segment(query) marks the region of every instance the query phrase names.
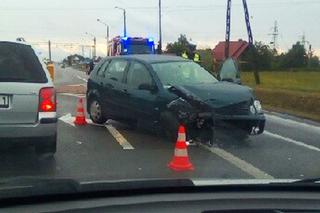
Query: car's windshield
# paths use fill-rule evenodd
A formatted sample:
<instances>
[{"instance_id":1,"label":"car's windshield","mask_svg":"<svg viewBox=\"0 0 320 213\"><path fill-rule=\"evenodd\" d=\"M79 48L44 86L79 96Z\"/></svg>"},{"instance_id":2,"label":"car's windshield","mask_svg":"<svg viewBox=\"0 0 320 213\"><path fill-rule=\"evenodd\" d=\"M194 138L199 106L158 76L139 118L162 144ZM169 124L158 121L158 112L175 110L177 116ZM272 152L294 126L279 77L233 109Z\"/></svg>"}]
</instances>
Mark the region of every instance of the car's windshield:
<instances>
[{"instance_id":1,"label":"car's windshield","mask_svg":"<svg viewBox=\"0 0 320 213\"><path fill-rule=\"evenodd\" d=\"M150 183L143 186L142 181L160 179L164 182L151 182L160 186L165 186L165 181L173 179L182 185L184 178L193 183L206 179L208 184L228 184L230 180L243 184L260 180L281 182L320 177L320 0L89 0L0 0L0 202L6 188L11 197L19 193L40 192L46 194L45 190L59 190L64 187L54 187L54 181L42 184L40 179L68 179L88 183L85 188L89 188L90 183L107 183L114 190L120 189L119 185L152 187ZM31 186L38 181L43 190L34 190ZM66 190L79 190L82 186L67 186ZM104 187L94 186L92 190L100 190Z\"/></svg>"},{"instance_id":2,"label":"car's windshield","mask_svg":"<svg viewBox=\"0 0 320 213\"><path fill-rule=\"evenodd\" d=\"M181 61L183 62L174 62L156 63L152 64L152 66L157 75L164 86L173 85L185 85L192 84L211 83L215 83L219 81L211 74L203 68L197 64L193 62L187 62Z\"/></svg>"}]
</instances>

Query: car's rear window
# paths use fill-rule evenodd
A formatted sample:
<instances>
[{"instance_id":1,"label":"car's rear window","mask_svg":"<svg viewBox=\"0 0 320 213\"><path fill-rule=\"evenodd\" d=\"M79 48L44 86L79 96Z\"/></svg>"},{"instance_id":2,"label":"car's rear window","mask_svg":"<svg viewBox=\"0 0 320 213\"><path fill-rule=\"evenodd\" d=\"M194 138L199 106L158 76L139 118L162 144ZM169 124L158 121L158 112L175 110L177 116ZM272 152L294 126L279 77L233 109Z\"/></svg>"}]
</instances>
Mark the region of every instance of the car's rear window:
<instances>
[{"instance_id":1,"label":"car's rear window","mask_svg":"<svg viewBox=\"0 0 320 213\"><path fill-rule=\"evenodd\" d=\"M45 73L36 55L31 47L29 46L16 43L0 42L0 82L20 82L41 83L45 83L48 81Z\"/></svg>"}]
</instances>

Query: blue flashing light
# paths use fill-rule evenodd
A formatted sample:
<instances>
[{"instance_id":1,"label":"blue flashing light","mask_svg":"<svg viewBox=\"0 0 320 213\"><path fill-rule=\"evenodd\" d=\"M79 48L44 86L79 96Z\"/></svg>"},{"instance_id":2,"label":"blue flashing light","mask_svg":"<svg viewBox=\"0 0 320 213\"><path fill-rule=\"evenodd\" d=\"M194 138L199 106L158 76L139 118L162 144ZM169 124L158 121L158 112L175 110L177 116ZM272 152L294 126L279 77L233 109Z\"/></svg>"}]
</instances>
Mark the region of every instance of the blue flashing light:
<instances>
[{"instance_id":1,"label":"blue flashing light","mask_svg":"<svg viewBox=\"0 0 320 213\"><path fill-rule=\"evenodd\" d=\"M153 38L149 38L148 41L148 42L152 43L150 42L154 42L154 39Z\"/></svg>"},{"instance_id":2,"label":"blue flashing light","mask_svg":"<svg viewBox=\"0 0 320 213\"><path fill-rule=\"evenodd\" d=\"M123 52L126 53L128 52L128 49L124 49Z\"/></svg>"},{"instance_id":3,"label":"blue flashing light","mask_svg":"<svg viewBox=\"0 0 320 213\"><path fill-rule=\"evenodd\" d=\"M127 41L128 39L128 37L123 37L122 40Z\"/></svg>"}]
</instances>

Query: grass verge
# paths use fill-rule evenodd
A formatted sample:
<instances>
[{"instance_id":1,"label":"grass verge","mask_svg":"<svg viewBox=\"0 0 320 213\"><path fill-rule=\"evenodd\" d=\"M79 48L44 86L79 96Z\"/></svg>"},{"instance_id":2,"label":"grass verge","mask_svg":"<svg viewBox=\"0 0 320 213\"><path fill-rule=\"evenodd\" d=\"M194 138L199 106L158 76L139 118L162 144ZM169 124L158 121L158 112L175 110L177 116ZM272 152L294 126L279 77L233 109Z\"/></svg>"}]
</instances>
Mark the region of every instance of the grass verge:
<instances>
[{"instance_id":1,"label":"grass verge","mask_svg":"<svg viewBox=\"0 0 320 213\"><path fill-rule=\"evenodd\" d=\"M320 72L261 72L260 75L262 81L261 85L257 86L254 83L253 74L242 72L242 83L255 89L256 96L262 103L264 108L271 111L286 113L313 120L320 121Z\"/></svg>"}]
</instances>

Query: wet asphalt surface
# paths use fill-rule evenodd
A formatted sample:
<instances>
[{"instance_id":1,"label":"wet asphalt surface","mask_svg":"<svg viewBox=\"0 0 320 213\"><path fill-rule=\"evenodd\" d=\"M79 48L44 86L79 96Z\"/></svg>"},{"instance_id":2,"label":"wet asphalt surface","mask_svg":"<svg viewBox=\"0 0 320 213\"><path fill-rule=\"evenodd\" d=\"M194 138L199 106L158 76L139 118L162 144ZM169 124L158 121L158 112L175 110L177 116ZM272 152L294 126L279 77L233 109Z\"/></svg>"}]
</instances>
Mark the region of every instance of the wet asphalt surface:
<instances>
[{"instance_id":1,"label":"wet asphalt surface","mask_svg":"<svg viewBox=\"0 0 320 213\"><path fill-rule=\"evenodd\" d=\"M134 149L124 149L106 127L89 124L85 126L77 127L71 125L64 119L58 121L58 145L57 152L53 159L42 158L36 155L31 147L17 147L1 148L0 163L0 177L5 178L21 176L67 178L90 181L99 180L112 180L150 178L202 178L225 179L270 178L277 178L292 179L320 177L320 124L285 115L268 112L265 133L258 136L251 136L245 141L240 141L230 133L219 133L219 138L211 149L204 146L188 146L189 158L195 167L195 171L176 172L169 169L167 165L173 157L175 143L171 143L164 137L159 136L137 129L132 129L126 125L115 121L109 121L113 126ZM85 84L86 74L69 68L63 69L57 68L55 86ZM78 94L58 94L58 118L65 118L70 114L75 115Z\"/></svg>"}]
</instances>

